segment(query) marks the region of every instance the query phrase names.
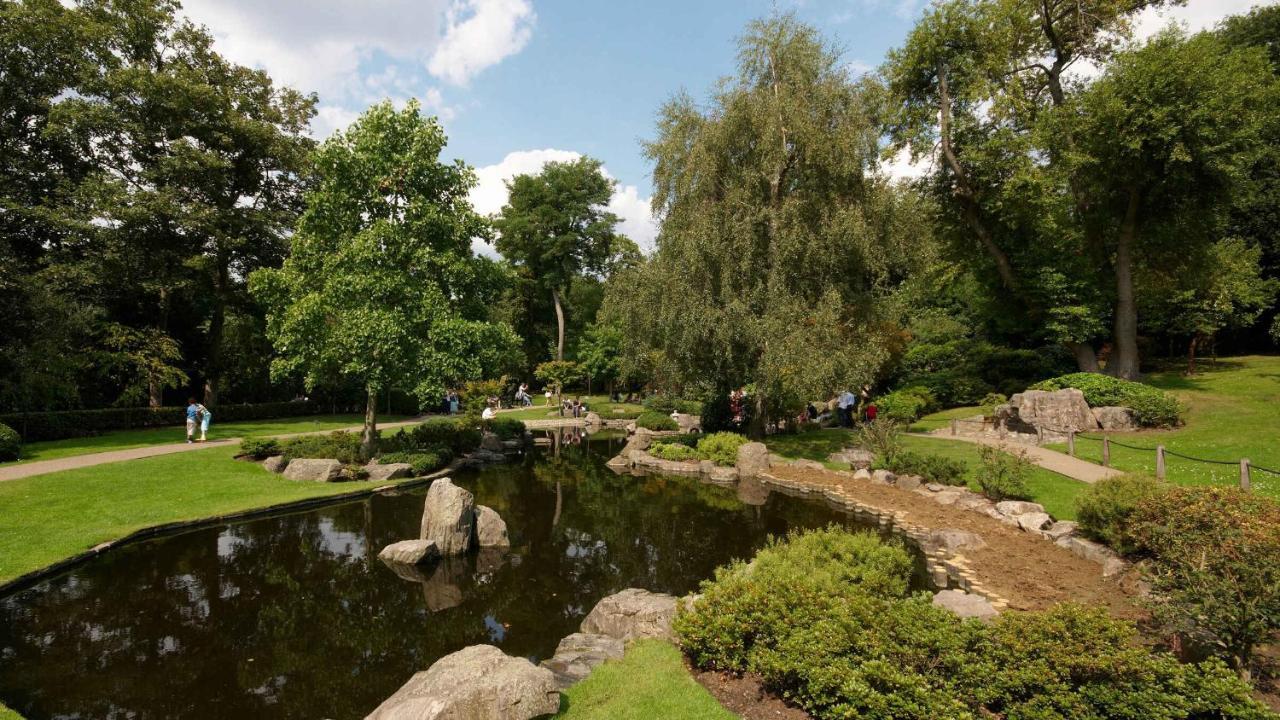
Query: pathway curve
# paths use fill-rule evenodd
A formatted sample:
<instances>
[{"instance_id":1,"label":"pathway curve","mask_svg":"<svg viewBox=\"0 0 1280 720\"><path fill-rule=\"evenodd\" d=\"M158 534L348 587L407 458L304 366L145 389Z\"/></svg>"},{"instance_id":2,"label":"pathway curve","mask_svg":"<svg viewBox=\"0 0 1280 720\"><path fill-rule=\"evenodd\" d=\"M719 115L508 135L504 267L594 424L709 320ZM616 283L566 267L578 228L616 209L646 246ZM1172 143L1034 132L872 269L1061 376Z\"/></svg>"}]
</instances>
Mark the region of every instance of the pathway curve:
<instances>
[{"instance_id":1,"label":"pathway curve","mask_svg":"<svg viewBox=\"0 0 1280 720\"><path fill-rule=\"evenodd\" d=\"M996 447L1015 447L1025 451L1029 460L1040 467L1088 484L1092 484L1103 479L1123 474L1118 469L1106 467L1046 448L1018 443L1002 442L995 438L978 437L961 435L950 435L947 429L928 433L911 433L911 437L921 437L959 441Z\"/></svg>"},{"instance_id":2,"label":"pathway curve","mask_svg":"<svg viewBox=\"0 0 1280 720\"><path fill-rule=\"evenodd\" d=\"M56 472L118 462L226 446L240 443L243 438L228 438L200 443L189 443L183 442L85 454L4 467L0 467L0 482L14 480ZM310 435L326 434L337 431L359 431L363 426L352 426L325 430L264 436L279 439ZM421 423L420 419L380 424L379 428L395 428Z\"/></svg>"}]
</instances>

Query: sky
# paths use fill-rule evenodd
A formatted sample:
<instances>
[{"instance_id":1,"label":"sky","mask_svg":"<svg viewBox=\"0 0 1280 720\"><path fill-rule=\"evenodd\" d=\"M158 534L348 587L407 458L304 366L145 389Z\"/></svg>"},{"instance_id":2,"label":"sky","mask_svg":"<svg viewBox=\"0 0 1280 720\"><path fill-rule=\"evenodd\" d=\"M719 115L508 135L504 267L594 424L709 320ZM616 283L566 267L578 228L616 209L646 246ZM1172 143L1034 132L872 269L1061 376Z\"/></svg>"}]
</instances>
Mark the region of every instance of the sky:
<instances>
[{"instance_id":1,"label":"sky","mask_svg":"<svg viewBox=\"0 0 1280 720\"><path fill-rule=\"evenodd\" d=\"M507 197L504 182L517 174L537 172L546 161L569 160L585 154L599 159L618 185L609 208L622 218L621 231L649 250L657 230L649 209L651 176L641 143L653 137L657 109L680 90L705 99L717 79L735 71L736 40L750 20L787 10L819 28L843 53L843 59L854 73L873 69L902 41L927 4L926 0L645 0L641 2L570 0L184 0L186 14L210 30L221 53L239 63L267 70L276 81L319 96L318 111L311 130L320 139L349 124L370 104L389 98L399 104L416 97L426 111L439 117L450 139L447 157L463 159L476 169L479 184L470 197L479 213L498 212ZM1160 12L1144 11L1135 26L1143 38L1176 21L1192 31L1210 27L1222 18L1274 0L1189 0L1185 5ZM889 173L906 178L921 171L901 157L886 166Z\"/></svg>"}]
</instances>

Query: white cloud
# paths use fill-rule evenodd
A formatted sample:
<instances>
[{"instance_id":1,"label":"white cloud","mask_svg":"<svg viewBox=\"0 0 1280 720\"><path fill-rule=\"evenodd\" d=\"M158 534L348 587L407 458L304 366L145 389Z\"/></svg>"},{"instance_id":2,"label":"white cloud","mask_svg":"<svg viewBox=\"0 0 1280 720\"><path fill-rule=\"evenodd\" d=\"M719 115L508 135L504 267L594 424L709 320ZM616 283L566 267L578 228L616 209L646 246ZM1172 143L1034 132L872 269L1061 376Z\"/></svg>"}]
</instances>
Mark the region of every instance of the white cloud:
<instances>
[{"instance_id":1,"label":"white cloud","mask_svg":"<svg viewBox=\"0 0 1280 720\"><path fill-rule=\"evenodd\" d=\"M334 132L344 129L358 118L358 112L334 105L318 105L316 114L311 123L311 135L319 140L326 138Z\"/></svg>"},{"instance_id":2,"label":"white cloud","mask_svg":"<svg viewBox=\"0 0 1280 720\"><path fill-rule=\"evenodd\" d=\"M517 175L538 173L547 162L569 162L582 157L580 152L548 148L510 152L498 163L476 169L478 183L469 196L474 209L485 216L497 213L507 201L508 193L505 183ZM620 218L619 230L647 252L653 248L657 232L657 223L650 209L649 198L642 196L636 186L619 184L607 207ZM492 249L482 244L475 249L493 256ZM603 173L611 178L606 168Z\"/></svg>"},{"instance_id":3,"label":"white cloud","mask_svg":"<svg viewBox=\"0 0 1280 720\"><path fill-rule=\"evenodd\" d=\"M1145 40L1167 27L1172 20L1191 33L1211 28L1227 16L1246 13L1253 7L1274 4L1275 0L1189 0L1186 5L1163 8L1146 8L1136 16L1134 26L1134 35L1136 39Z\"/></svg>"},{"instance_id":4,"label":"white cloud","mask_svg":"<svg viewBox=\"0 0 1280 720\"><path fill-rule=\"evenodd\" d=\"M929 156L922 157L916 162L912 161L910 148L904 147L897 152L893 157L886 161L881 161L879 170L892 179L898 181L908 181L918 179L928 174L933 169L933 158Z\"/></svg>"},{"instance_id":5,"label":"white cloud","mask_svg":"<svg viewBox=\"0 0 1280 720\"><path fill-rule=\"evenodd\" d=\"M523 49L531 37L535 15L528 0L455 0L448 14L448 27L442 41L432 54L427 66L431 74L458 85L465 85L478 72Z\"/></svg>"}]
</instances>

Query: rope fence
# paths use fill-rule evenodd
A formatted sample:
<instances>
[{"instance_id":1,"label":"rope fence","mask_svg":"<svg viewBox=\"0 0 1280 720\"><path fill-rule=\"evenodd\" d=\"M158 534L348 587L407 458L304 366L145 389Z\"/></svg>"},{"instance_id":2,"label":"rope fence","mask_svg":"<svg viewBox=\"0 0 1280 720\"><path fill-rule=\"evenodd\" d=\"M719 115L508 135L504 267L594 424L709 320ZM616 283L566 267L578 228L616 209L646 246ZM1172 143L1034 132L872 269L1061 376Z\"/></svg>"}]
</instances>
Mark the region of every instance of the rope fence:
<instances>
[{"instance_id":1,"label":"rope fence","mask_svg":"<svg viewBox=\"0 0 1280 720\"><path fill-rule=\"evenodd\" d=\"M1101 455L1103 467L1111 467L1111 446L1115 446L1139 452L1155 452L1155 474L1158 479L1165 480L1167 473L1167 457L1171 456L1187 461L1204 464L1239 468L1239 486L1246 491L1251 489L1254 471L1280 478L1280 469L1253 464L1247 457L1234 461L1198 457L1171 450L1162 445L1151 447L1130 444L1115 440L1106 434L1096 437L1071 429L1036 426L1037 445L1044 444L1044 433L1055 433L1066 437L1069 455L1076 458L1076 440L1084 440L1102 443ZM985 420L953 418L950 422L951 435L958 435L960 423L978 424L987 427L996 425ZM1007 431L1001 427L1002 433Z\"/></svg>"}]
</instances>

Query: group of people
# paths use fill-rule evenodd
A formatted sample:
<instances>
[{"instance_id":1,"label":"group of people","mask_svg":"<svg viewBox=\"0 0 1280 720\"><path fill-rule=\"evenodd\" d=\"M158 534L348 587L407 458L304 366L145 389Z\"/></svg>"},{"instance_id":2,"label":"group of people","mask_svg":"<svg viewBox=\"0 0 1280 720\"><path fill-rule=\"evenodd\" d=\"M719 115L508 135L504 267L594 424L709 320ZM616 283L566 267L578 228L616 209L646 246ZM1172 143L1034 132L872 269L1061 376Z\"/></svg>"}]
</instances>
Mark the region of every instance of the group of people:
<instances>
[{"instance_id":1,"label":"group of people","mask_svg":"<svg viewBox=\"0 0 1280 720\"><path fill-rule=\"evenodd\" d=\"M874 422L878 414L878 409L870 396L871 389L869 385L864 385L857 396L847 389L839 393L837 397L837 409L839 422L842 427L851 427L857 422Z\"/></svg>"},{"instance_id":2,"label":"group of people","mask_svg":"<svg viewBox=\"0 0 1280 720\"><path fill-rule=\"evenodd\" d=\"M186 409L186 440L188 444L207 441L207 434L210 426L212 414L207 407L197 401L195 397L189 397L189 403ZM197 441L194 436L198 428L201 435Z\"/></svg>"}]
</instances>

